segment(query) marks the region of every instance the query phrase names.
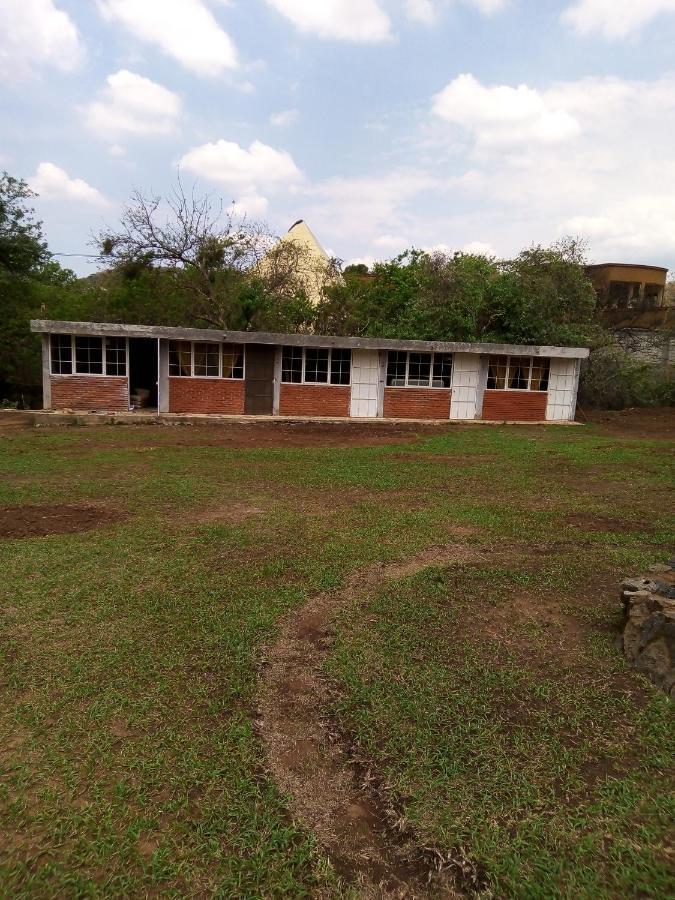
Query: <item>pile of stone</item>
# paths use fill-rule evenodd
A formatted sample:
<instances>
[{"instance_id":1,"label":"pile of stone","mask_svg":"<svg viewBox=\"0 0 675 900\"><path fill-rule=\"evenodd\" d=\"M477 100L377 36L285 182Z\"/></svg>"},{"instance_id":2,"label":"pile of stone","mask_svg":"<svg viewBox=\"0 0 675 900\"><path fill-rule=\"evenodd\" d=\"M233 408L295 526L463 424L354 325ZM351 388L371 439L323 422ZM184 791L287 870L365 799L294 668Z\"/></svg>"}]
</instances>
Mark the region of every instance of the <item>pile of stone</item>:
<instances>
[{"instance_id":1,"label":"pile of stone","mask_svg":"<svg viewBox=\"0 0 675 900\"><path fill-rule=\"evenodd\" d=\"M624 607L625 621L622 639L622 648L627 659L640 671L650 678L653 683L664 690L671 698L675 700L675 558L666 565L656 565L649 568L649 577L627 579L622 584L621 597Z\"/></svg>"}]
</instances>

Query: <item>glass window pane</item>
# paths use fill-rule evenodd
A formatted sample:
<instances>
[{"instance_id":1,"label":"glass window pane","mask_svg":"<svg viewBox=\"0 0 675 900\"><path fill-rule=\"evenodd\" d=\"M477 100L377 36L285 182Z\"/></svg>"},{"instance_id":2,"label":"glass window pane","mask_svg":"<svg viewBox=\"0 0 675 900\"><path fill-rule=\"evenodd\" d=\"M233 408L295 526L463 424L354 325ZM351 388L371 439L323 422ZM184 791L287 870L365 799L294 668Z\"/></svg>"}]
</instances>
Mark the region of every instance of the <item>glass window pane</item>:
<instances>
[{"instance_id":1,"label":"glass window pane","mask_svg":"<svg viewBox=\"0 0 675 900\"><path fill-rule=\"evenodd\" d=\"M122 376L126 376L126 342L125 338L117 337L107 338L105 342L106 348L106 375Z\"/></svg>"},{"instance_id":2,"label":"glass window pane","mask_svg":"<svg viewBox=\"0 0 675 900\"><path fill-rule=\"evenodd\" d=\"M530 389L534 391L547 391L549 382L550 359L546 358L533 360L532 370L531 385Z\"/></svg>"},{"instance_id":3,"label":"glass window pane","mask_svg":"<svg viewBox=\"0 0 675 900\"><path fill-rule=\"evenodd\" d=\"M314 383L328 383L328 373L329 351L325 349L306 348L305 353L305 382Z\"/></svg>"},{"instance_id":4,"label":"glass window pane","mask_svg":"<svg viewBox=\"0 0 675 900\"><path fill-rule=\"evenodd\" d=\"M502 390L505 388L507 364L507 356L490 356L488 363L488 371L487 388Z\"/></svg>"},{"instance_id":5,"label":"glass window pane","mask_svg":"<svg viewBox=\"0 0 675 900\"><path fill-rule=\"evenodd\" d=\"M390 351L388 354L387 381L387 386L405 386L406 380L406 375L407 353L404 351Z\"/></svg>"},{"instance_id":6,"label":"glass window pane","mask_svg":"<svg viewBox=\"0 0 675 900\"><path fill-rule=\"evenodd\" d=\"M222 348L222 353L223 357L222 362L222 378L244 379L244 352L243 345L231 344L224 344Z\"/></svg>"},{"instance_id":7,"label":"glass window pane","mask_svg":"<svg viewBox=\"0 0 675 900\"><path fill-rule=\"evenodd\" d=\"M347 349L333 349L331 353L331 384L346 385L350 385L351 361L351 350Z\"/></svg>"},{"instance_id":8,"label":"glass window pane","mask_svg":"<svg viewBox=\"0 0 675 900\"><path fill-rule=\"evenodd\" d=\"M508 385L510 389L519 390L527 390L529 385L529 379L531 360L530 358L511 357L509 360L509 370Z\"/></svg>"},{"instance_id":9,"label":"glass window pane","mask_svg":"<svg viewBox=\"0 0 675 900\"><path fill-rule=\"evenodd\" d=\"M433 372L432 387L450 388L452 379L452 354L446 353L438 353L434 354L433 365Z\"/></svg>"},{"instance_id":10,"label":"glass window pane","mask_svg":"<svg viewBox=\"0 0 675 900\"><path fill-rule=\"evenodd\" d=\"M51 374L72 374L72 340L71 335L51 335Z\"/></svg>"},{"instance_id":11,"label":"glass window pane","mask_svg":"<svg viewBox=\"0 0 675 900\"><path fill-rule=\"evenodd\" d=\"M409 386L421 386L428 387L430 384L431 368L431 354L426 353L410 352L409 356L408 383Z\"/></svg>"},{"instance_id":12,"label":"glass window pane","mask_svg":"<svg viewBox=\"0 0 675 900\"><path fill-rule=\"evenodd\" d=\"M79 374L103 374L103 366L102 362L103 356L102 338L98 337L79 336L75 338L75 356L76 372Z\"/></svg>"},{"instance_id":13,"label":"glass window pane","mask_svg":"<svg viewBox=\"0 0 675 900\"><path fill-rule=\"evenodd\" d=\"M173 377L187 377L191 376L191 365L192 351L190 342L176 341L169 341L169 375Z\"/></svg>"},{"instance_id":14,"label":"glass window pane","mask_svg":"<svg viewBox=\"0 0 675 900\"><path fill-rule=\"evenodd\" d=\"M219 377L219 370L220 345L217 343L196 342L194 346L194 375L197 377Z\"/></svg>"},{"instance_id":15,"label":"glass window pane","mask_svg":"<svg viewBox=\"0 0 675 900\"><path fill-rule=\"evenodd\" d=\"M302 380L302 348L296 347L284 347L282 354L282 382L295 383L300 383Z\"/></svg>"}]
</instances>

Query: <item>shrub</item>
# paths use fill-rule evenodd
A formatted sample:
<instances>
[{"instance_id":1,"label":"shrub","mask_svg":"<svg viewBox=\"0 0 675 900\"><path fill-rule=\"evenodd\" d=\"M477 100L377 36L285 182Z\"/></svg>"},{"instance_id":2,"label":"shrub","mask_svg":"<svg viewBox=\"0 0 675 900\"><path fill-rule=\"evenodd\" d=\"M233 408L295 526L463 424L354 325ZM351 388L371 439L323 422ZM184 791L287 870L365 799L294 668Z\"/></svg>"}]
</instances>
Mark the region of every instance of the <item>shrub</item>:
<instances>
[{"instance_id":1,"label":"shrub","mask_svg":"<svg viewBox=\"0 0 675 900\"><path fill-rule=\"evenodd\" d=\"M616 345L610 345L594 350L582 368L579 390L579 402L581 406L603 409L623 409L631 407L652 407L673 405L675 401L675 372L672 367L666 368L637 360Z\"/></svg>"}]
</instances>

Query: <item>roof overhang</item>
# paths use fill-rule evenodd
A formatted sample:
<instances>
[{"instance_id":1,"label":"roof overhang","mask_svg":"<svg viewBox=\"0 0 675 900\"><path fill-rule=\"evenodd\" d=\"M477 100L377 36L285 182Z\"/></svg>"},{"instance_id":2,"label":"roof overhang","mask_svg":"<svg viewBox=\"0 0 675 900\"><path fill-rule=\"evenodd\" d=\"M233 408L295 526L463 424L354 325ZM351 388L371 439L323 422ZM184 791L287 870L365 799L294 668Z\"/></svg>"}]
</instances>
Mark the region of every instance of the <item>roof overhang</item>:
<instances>
[{"instance_id":1,"label":"roof overhang","mask_svg":"<svg viewBox=\"0 0 675 900\"><path fill-rule=\"evenodd\" d=\"M182 340L327 348L336 347L352 349L391 350L410 350L424 352L438 352L550 357L583 359L589 356L588 348L558 347L534 345L406 340L375 338L324 336L312 334L288 334L265 332L247 332L212 329L202 329L162 326L135 325L116 323L75 322L47 320L31 320L30 324L32 332L47 334L73 334L77 335Z\"/></svg>"}]
</instances>

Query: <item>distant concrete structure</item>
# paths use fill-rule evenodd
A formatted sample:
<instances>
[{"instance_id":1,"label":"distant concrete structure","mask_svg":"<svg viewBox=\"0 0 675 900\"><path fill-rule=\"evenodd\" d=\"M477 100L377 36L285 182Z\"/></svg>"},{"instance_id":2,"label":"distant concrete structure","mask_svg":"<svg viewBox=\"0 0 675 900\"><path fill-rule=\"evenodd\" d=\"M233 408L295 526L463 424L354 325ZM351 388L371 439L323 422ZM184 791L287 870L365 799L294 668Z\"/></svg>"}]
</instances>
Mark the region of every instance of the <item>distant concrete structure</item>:
<instances>
[{"instance_id":1,"label":"distant concrete structure","mask_svg":"<svg viewBox=\"0 0 675 900\"><path fill-rule=\"evenodd\" d=\"M640 265L621 263L605 263L586 266L586 272L595 289L598 299L598 306L602 309L652 309L664 306L666 301L665 294L668 269L663 267L648 265Z\"/></svg>"},{"instance_id":2,"label":"distant concrete structure","mask_svg":"<svg viewBox=\"0 0 675 900\"><path fill-rule=\"evenodd\" d=\"M332 260L304 220L300 219L291 226L288 231L271 249L262 259L258 265L258 271L266 277L281 280L303 291L312 305L317 305L322 298L324 289L329 285L339 280L339 276L333 270ZM293 273L293 278L286 278L289 272Z\"/></svg>"}]
</instances>

